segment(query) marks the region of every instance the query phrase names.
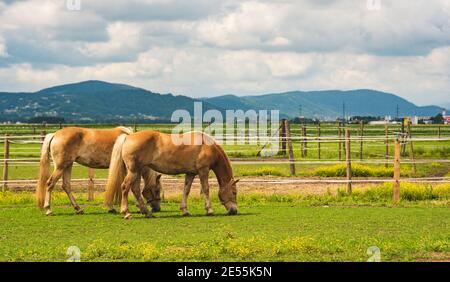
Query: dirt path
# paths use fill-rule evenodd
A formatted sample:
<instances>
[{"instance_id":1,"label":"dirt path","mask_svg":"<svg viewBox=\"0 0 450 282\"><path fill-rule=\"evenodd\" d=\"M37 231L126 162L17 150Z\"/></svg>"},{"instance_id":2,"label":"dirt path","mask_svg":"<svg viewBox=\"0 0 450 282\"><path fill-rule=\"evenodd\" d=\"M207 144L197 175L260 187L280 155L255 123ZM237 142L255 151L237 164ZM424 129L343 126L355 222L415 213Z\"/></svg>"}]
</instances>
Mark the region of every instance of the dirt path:
<instances>
[{"instance_id":1,"label":"dirt path","mask_svg":"<svg viewBox=\"0 0 450 282\"><path fill-rule=\"evenodd\" d=\"M305 195L322 194L330 192L334 194L338 188L345 189L346 183L328 183L316 182L322 180L324 181L343 180L342 178L338 179L328 179L297 177L277 177L261 176L259 177L239 177L240 181L238 184L238 189L239 193L266 193L270 194L274 193L285 194L301 194ZM182 192L184 179L179 177L173 177L164 175L162 179L163 188L165 196L180 195ZM35 181L31 181L26 183L19 182L10 184L8 188L11 191L33 191L35 188ZM72 189L75 191L85 191L87 186L87 179L80 181L72 181ZM200 182L197 176L192 186L191 194L200 193ZM95 180L95 191L101 192L104 190L105 180ZM214 178L210 178L210 182L212 193L216 193L218 187L217 182ZM359 183L353 185L356 187L369 187L376 184L370 183ZM302 183L309 181L314 183ZM56 190L60 190L59 184ZM297 180L301 183L296 183Z\"/></svg>"}]
</instances>

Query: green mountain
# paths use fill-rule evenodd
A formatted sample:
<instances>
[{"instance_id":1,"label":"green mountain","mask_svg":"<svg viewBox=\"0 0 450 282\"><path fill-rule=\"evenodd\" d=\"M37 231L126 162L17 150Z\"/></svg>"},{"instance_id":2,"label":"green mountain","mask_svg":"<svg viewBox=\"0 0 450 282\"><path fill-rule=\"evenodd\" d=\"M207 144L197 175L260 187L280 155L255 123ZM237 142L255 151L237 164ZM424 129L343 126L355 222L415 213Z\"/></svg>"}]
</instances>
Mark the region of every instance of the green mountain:
<instances>
[{"instance_id":1,"label":"green mountain","mask_svg":"<svg viewBox=\"0 0 450 282\"><path fill-rule=\"evenodd\" d=\"M298 116L301 108L302 114L307 117L333 120L342 116L344 102L346 116L360 115L383 116L387 115L396 116L396 110L398 106L400 116L431 116L441 112L441 108L436 106L419 107L395 95L371 90L335 91L291 92L239 97L234 95L227 95L211 98L195 99L186 96L154 93L144 89L122 84L117 84L100 81L86 81L77 83L57 86L32 93L12 93L0 92L0 121L24 121L41 116L61 117L70 122L104 122L137 120L141 122L152 120L169 120L174 110L185 109L193 115L194 102L203 100L203 110L217 109L222 112L226 109L257 110L279 110L282 117L293 117Z\"/></svg>"},{"instance_id":2,"label":"green mountain","mask_svg":"<svg viewBox=\"0 0 450 282\"><path fill-rule=\"evenodd\" d=\"M279 109L281 114L290 117L295 117L301 115L310 118L326 119L333 120L341 116L345 113L346 116L384 116L389 115L393 117L397 116L397 106L398 108L399 116L433 116L442 111L441 108L436 106L427 106L423 107L417 106L410 102L393 94L370 90L362 90L340 91L336 90L326 91L316 91L306 92L298 91L270 94L255 96L246 96L240 97L228 95L210 98L204 98L203 101L226 108L242 104L243 108L264 109Z\"/></svg>"},{"instance_id":3,"label":"green mountain","mask_svg":"<svg viewBox=\"0 0 450 282\"><path fill-rule=\"evenodd\" d=\"M199 101L189 97L154 93L143 89L121 84L116 84L99 81L87 81L83 82L52 87L33 93L0 93L0 121L24 120L40 116L54 116L63 117L66 121L81 122L103 122L136 120L140 121L161 120L170 120L173 111L180 109L188 110L192 116L194 102ZM218 108L204 101L203 110Z\"/></svg>"}]
</instances>

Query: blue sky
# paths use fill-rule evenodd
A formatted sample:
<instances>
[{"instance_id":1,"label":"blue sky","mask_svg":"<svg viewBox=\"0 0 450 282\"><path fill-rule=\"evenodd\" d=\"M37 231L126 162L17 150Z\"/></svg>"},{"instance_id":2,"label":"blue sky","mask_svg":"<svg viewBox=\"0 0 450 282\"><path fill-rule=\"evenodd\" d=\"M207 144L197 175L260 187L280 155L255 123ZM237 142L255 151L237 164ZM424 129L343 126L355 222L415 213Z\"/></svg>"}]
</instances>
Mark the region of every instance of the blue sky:
<instances>
[{"instance_id":1,"label":"blue sky","mask_svg":"<svg viewBox=\"0 0 450 282\"><path fill-rule=\"evenodd\" d=\"M119 0L115 1L81 0L81 10L68 9L67 0L25 0L21 1L0 1L0 91L33 91L53 85L91 79L96 79L129 84L157 92L181 94L195 97L219 95L229 93L246 95L297 90L312 90L370 88L394 93L420 105L433 104L450 104L450 1L364 0L245 1L217 0Z\"/></svg>"}]
</instances>

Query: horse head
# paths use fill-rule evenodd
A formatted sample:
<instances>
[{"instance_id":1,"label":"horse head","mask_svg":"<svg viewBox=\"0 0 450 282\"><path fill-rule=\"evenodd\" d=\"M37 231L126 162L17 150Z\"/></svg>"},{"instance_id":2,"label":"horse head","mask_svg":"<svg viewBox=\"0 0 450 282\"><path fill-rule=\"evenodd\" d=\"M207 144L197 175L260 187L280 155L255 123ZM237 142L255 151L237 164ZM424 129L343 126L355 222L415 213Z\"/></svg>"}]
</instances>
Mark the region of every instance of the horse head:
<instances>
[{"instance_id":1,"label":"horse head","mask_svg":"<svg viewBox=\"0 0 450 282\"><path fill-rule=\"evenodd\" d=\"M161 187L162 187L160 179L162 174L158 174L155 178L155 183L151 183L153 185L145 186L142 192L142 196L146 199L147 203L151 205L152 209L152 212L159 212L160 210L160 205L161 199L160 195L161 191Z\"/></svg>"},{"instance_id":2,"label":"horse head","mask_svg":"<svg viewBox=\"0 0 450 282\"><path fill-rule=\"evenodd\" d=\"M229 182L224 185L221 185L219 189L219 195L218 195L221 202L227 210L229 215L236 215L237 213L237 189L236 185L239 181L239 179L235 180L236 179L231 179Z\"/></svg>"}]
</instances>

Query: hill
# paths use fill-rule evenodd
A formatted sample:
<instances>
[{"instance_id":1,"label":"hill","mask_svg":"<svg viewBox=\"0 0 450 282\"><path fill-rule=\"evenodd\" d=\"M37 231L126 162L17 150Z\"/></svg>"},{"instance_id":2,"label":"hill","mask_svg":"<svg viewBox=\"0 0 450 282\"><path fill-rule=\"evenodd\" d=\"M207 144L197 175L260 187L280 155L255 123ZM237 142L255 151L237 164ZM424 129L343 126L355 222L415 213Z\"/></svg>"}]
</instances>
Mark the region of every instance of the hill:
<instances>
[{"instance_id":1,"label":"hill","mask_svg":"<svg viewBox=\"0 0 450 282\"><path fill-rule=\"evenodd\" d=\"M397 116L397 105L399 112L399 116L433 116L440 112L442 108L435 106L427 106L421 107L393 94L378 91L361 89L363 90L340 91L336 90L303 92L299 91L269 94L256 96L246 96L240 97L228 95L210 98L204 98L203 101L226 108L241 104L246 108L263 109L279 109L281 114L291 117L299 116L301 112L305 117L313 118L333 120L343 115L345 103L345 116L384 116L389 115L393 117Z\"/></svg>"},{"instance_id":2,"label":"hill","mask_svg":"<svg viewBox=\"0 0 450 282\"><path fill-rule=\"evenodd\" d=\"M54 116L63 117L66 121L83 122L102 122L140 120L170 120L173 111L180 109L187 109L192 115L194 102L198 100L185 96L177 96L170 94L161 94L122 84L116 84L99 81L86 81L83 82L52 87L33 93L0 93L0 109L1 115L0 120L26 120L38 116ZM203 109L212 109L218 108L207 103L203 103Z\"/></svg>"},{"instance_id":3,"label":"hill","mask_svg":"<svg viewBox=\"0 0 450 282\"><path fill-rule=\"evenodd\" d=\"M122 84L118 84L99 81L86 81L82 82L51 87L32 93L14 93L0 92L0 121L23 121L42 116L61 117L70 122L101 122L124 121L129 122L133 120L144 121L169 120L173 111L180 109L188 110L192 114L194 101L203 101L203 110L217 109L223 112L224 109L245 110L279 109L282 117L294 117L299 115L300 106L305 117L333 120L342 116L344 102L346 116L360 115L383 116L387 115L396 116L396 110L398 105L400 116L430 116L435 115L441 111L441 107L433 106L419 107L396 95L372 90L332 91L320 91L306 92L298 91L251 96L243 96L227 95L211 98L195 99L187 96L155 93L144 89Z\"/></svg>"}]
</instances>

